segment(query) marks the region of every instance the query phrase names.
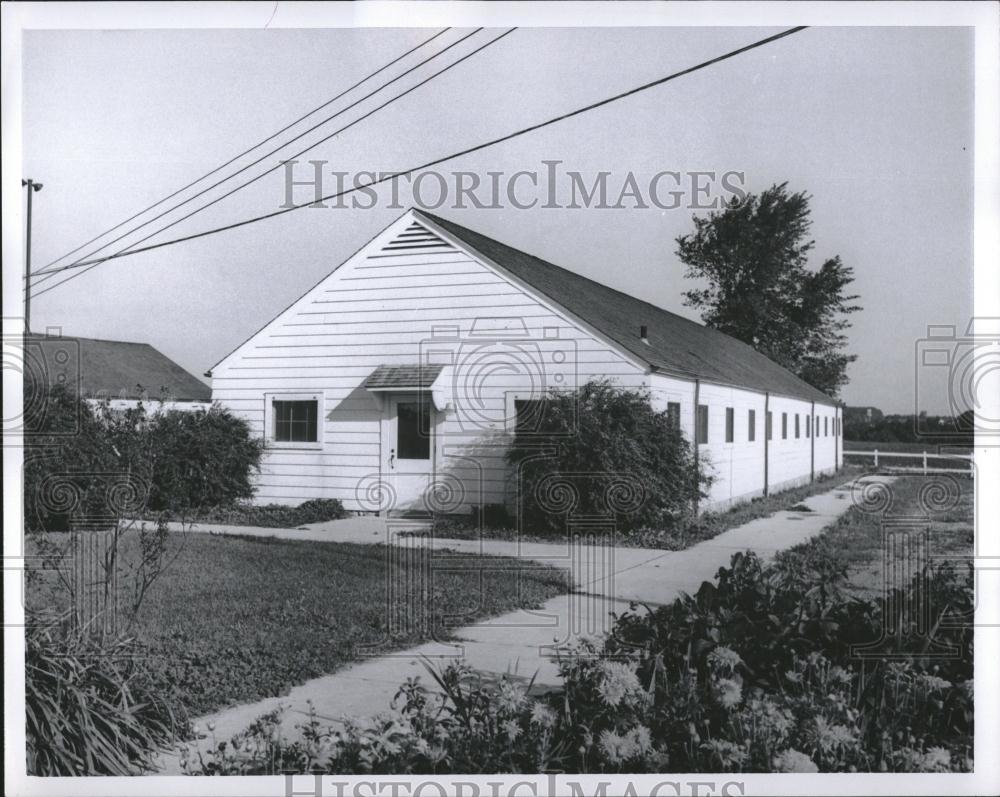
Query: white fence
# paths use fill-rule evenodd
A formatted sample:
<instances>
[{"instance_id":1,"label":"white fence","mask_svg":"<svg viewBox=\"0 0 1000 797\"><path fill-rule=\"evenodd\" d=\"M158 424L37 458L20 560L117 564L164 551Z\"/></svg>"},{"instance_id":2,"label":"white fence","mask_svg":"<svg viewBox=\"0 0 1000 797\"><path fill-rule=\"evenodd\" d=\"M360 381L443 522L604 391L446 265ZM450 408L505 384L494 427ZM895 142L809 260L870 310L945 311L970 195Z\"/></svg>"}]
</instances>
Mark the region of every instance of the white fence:
<instances>
[{"instance_id":1,"label":"white fence","mask_svg":"<svg viewBox=\"0 0 1000 797\"><path fill-rule=\"evenodd\" d=\"M919 452L883 452L876 449L870 451L843 451L844 457L866 457L873 458L875 468L881 468L895 472L920 473L926 474L937 473L949 473L964 474L974 477L975 473L974 459L972 454L953 454L923 451ZM927 465L929 460L953 460L956 464L968 462L968 466L952 468L933 466ZM920 467L908 467L904 464L894 464L893 459L912 460L916 459L921 461Z\"/></svg>"}]
</instances>

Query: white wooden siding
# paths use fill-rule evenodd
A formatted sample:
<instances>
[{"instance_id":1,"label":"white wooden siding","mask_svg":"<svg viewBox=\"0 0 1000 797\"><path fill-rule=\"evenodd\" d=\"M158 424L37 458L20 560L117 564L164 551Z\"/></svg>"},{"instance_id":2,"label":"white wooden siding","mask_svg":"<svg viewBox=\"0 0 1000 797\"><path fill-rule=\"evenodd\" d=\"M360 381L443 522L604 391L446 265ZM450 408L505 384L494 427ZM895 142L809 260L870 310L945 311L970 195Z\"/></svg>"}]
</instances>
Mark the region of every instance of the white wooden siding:
<instances>
[{"instance_id":1,"label":"white wooden siding","mask_svg":"<svg viewBox=\"0 0 1000 797\"><path fill-rule=\"evenodd\" d=\"M368 509L357 493L378 476L382 463L380 428L382 413L362 383L379 364L415 364L436 348L448 351L481 344L484 339L472 336L473 327L492 329L499 344L487 360L504 362L505 335L523 325L527 335L516 339L513 349L542 357L544 386L572 389L592 378L611 377L624 386L634 387L649 384L644 369L561 312L467 251L419 228L408 213L213 369L213 398L247 419L256 433L264 436L264 399L268 392L322 393L322 448L318 450L283 450L278 443L269 447L257 485L257 502L296 503L315 497L340 498L348 509ZM532 384L513 367L484 373L476 391L482 413L501 422L490 424L461 410L449 413L438 424L438 479L459 479L468 504L504 502L511 490L503 455L510 433L504 421L506 392L531 394ZM566 356L562 364L553 361L559 352Z\"/></svg>"},{"instance_id":2,"label":"white wooden siding","mask_svg":"<svg viewBox=\"0 0 1000 797\"><path fill-rule=\"evenodd\" d=\"M378 365L434 362L434 352L459 355L490 339L496 344L483 365L495 366L509 360L510 368L484 369L475 391L478 411L495 422L469 416L464 370L456 369L456 408L436 421L436 479L459 484L464 505L509 501L515 489L503 456L510 439L508 412L512 396L532 394L531 380L509 355L528 352L543 362L541 387L572 389L591 379L609 377L625 387L648 387L658 409L678 401L682 431L693 440L695 424L695 381L654 373L582 323L465 248L434 232L407 213L213 369L213 398L248 420L255 432L265 437L265 394L277 392L320 394L321 446L313 450L270 445L257 484L257 502L294 503L317 497L339 498L350 510L371 510L373 506L363 499L367 487L377 482L384 467L381 431L382 411L362 383ZM702 509L718 509L764 493L765 395L758 392L700 382L697 402L709 406L709 441L698 449L717 478ZM768 484L771 491L810 480L812 438L805 436L804 421L811 403L772 395L773 435L768 444ZM816 405L820 436L815 440L814 473L829 472L842 463L842 445L833 438L834 407ZM734 409L734 442L725 443L725 408ZM747 414L756 411L756 440L747 440ZM789 438L781 439L781 412L789 413ZM526 332L512 344L504 336L522 326ZM800 438L794 438L794 413L800 414ZM822 417L828 417L828 435L822 435ZM475 336L486 328L493 336Z\"/></svg>"}]
</instances>

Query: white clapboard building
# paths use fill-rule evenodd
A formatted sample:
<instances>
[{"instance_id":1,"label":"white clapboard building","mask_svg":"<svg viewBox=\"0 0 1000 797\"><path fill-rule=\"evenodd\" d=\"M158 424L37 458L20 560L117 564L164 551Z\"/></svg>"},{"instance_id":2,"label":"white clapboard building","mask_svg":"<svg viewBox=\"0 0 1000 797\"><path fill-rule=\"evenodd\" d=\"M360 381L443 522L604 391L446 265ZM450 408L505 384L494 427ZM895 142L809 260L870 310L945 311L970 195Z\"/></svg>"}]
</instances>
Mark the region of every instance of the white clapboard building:
<instances>
[{"instance_id":1,"label":"white clapboard building","mask_svg":"<svg viewBox=\"0 0 1000 797\"><path fill-rule=\"evenodd\" d=\"M476 505L514 502L518 488L503 455L517 425L527 434L540 405L534 404L548 388L570 390L594 378L609 378L626 387L648 387L657 405L671 411L717 477L702 508L718 508L809 481L842 465L841 410L837 402L750 347L730 337L431 214L411 209L211 369L212 398L248 419L269 444L256 492L258 502L296 503L318 497L339 498L349 510L432 509L455 512Z\"/></svg>"}]
</instances>

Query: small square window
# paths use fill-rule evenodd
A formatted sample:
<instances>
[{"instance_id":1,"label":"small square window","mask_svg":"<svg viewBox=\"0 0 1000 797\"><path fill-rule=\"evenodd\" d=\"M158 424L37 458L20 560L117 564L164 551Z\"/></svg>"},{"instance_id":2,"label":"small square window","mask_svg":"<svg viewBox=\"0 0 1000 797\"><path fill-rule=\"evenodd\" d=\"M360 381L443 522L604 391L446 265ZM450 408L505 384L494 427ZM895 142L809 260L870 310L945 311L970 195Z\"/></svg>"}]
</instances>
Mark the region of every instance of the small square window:
<instances>
[{"instance_id":1,"label":"small square window","mask_svg":"<svg viewBox=\"0 0 1000 797\"><path fill-rule=\"evenodd\" d=\"M273 438L275 442L318 442L318 400L274 400L272 405L273 417Z\"/></svg>"},{"instance_id":2,"label":"small square window","mask_svg":"<svg viewBox=\"0 0 1000 797\"><path fill-rule=\"evenodd\" d=\"M755 441L756 433L756 415L755 410L751 409L748 412L748 441L752 442Z\"/></svg>"},{"instance_id":3,"label":"small square window","mask_svg":"<svg viewBox=\"0 0 1000 797\"><path fill-rule=\"evenodd\" d=\"M709 409L707 405L699 405L697 412L697 444L708 444Z\"/></svg>"},{"instance_id":4,"label":"small square window","mask_svg":"<svg viewBox=\"0 0 1000 797\"><path fill-rule=\"evenodd\" d=\"M725 425L725 442L730 443L734 442L734 409L729 407L726 408Z\"/></svg>"}]
</instances>

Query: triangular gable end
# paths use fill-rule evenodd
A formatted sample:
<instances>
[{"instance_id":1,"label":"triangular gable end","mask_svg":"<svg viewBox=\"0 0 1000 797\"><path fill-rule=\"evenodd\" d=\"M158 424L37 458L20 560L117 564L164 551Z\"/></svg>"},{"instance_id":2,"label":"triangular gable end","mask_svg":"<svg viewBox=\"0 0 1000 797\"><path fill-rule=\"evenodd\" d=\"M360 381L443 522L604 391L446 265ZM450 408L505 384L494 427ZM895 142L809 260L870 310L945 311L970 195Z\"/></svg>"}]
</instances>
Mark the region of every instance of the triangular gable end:
<instances>
[{"instance_id":1,"label":"triangular gable end","mask_svg":"<svg viewBox=\"0 0 1000 797\"><path fill-rule=\"evenodd\" d=\"M384 260L388 263L401 255L461 255L472 260L526 294L548 310L611 348L624 360L647 372L650 367L619 344L567 310L559 304L464 242L460 241L412 207L357 250L349 257L215 364L206 375L210 375L225 365L227 361L239 357L244 350L255 346L258 338L267 334L270 329L307 311L302 308L323 301L322 297L329 292L335 283L362 262Z\"/></svg>"}]
</instances>

